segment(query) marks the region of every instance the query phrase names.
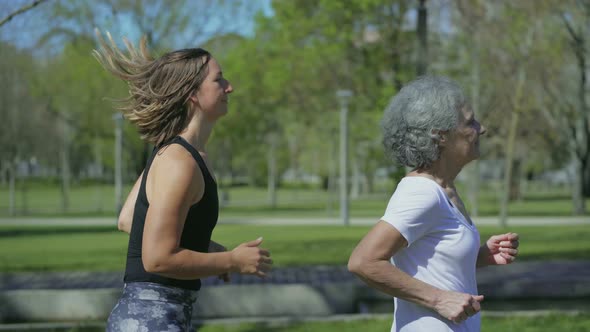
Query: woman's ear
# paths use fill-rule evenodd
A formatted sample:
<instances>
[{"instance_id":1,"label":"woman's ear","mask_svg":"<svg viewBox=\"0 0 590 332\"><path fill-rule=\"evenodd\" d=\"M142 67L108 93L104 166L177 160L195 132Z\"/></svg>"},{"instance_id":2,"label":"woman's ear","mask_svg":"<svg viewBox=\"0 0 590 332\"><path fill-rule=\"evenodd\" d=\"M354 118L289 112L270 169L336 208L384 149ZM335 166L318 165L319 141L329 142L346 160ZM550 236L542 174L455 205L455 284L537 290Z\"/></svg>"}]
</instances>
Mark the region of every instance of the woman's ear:
<instances>
[{"instance_id":1,"label":"woman's ear","mask_svg":"<svg viewBox=\"0 0 590 332\"><path fill-rule=\"evenodd\" d=\"M189 97L189 101L190 101L195 104L198 104L197 91L195 90Z\"/></svg>"},{"instance_id":2,"label":"woman's ear","mask_svg":"<svg viewBox=\"0 0 590 332\"><path fill-rule=\"evenodd\" d=\"M431 134L435 137L438 142L438 145L441 146L445 146L448 140L448 131L436 130L432 130Z\"/></svg>"}]
</instances>

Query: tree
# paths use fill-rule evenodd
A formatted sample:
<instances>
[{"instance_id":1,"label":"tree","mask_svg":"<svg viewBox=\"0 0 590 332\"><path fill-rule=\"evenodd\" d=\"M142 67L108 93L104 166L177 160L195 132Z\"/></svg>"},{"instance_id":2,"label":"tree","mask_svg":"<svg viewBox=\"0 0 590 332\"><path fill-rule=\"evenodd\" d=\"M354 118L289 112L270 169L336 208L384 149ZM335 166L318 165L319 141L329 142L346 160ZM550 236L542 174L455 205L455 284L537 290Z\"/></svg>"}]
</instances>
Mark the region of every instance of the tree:
<instances>
[{"instance_id":1,"label":"tree","mask_svg":"<svg viewBox=\"0 0 590 332\"><path fill-rule=\"evenodd\" d=\"M559 51L555 39L547 36L556 33L554 15L555 3L549 0L537 2L533 5L529 3L460 1L455 3L459 11L457 26L460 32L455 42L450 44L450 50L456 50L460 46L450 63L456 63L455 74L469 82L474 110L482 110L476 113L483 118L483 122L488 128L488 134L483 139L485 154L489 158L504 158L504 180L501 198L501 224L506 223L508 202L520 198L521 179L526 171L530 176L533 168L539 171L547 165L548 156L561 158L559 143L563 139L555 139L559 129L552 125L552 120L542 116L539 104L531 97L543 90L543 79L539 78L538 73L544 72L548 63L554 63L563 51ZM465 54L471 54L471 60L461 61ZM469 65L472 69L470 74L466 69ZM493 47L482 47L478 45L493 45ZM488 66L481 66L477 63L488 64ZM469 179L473 184L476 178Z\"/></svg>"},{"instance_id":2,"label":"tree","mask_svg":"<svg viewBox=\"0 0 590 332\"><path fill-rule=\"evenodd\" d=\"M377 140L375 134L382 109L396 89L397 83L403 81L411 71L403 64L411 62L413 32L402 30L407 7L404 1L377 2L373 1L354 1L346 4L330 1L313 2L273 2L274 16L259 25L256 38L270 46L263 48L269 55L265 58L265 70L270 72L264 76L276 79L272 92L265 90L265 94L276 93L280 117L277 122L284 130L292 157L289 167L296 171L300 166L299 160L314 160L314 155L330 156L335 138L337 102L334 91L345 88L354 91L350 117L354 125L350 132L353 151L363 151L355 143L366 148L374 145ZM329 163L323 163L318 171L322 174L331 174ZM375 167L374 164L354 162L352 164ZM358 153L352 153L351 158L359 160Z\"/></svg>"},{"instance_id":3,"label":"tree","mask_svg":"<svg viewBox=\"0 0 590 332\"><path fill-rule=\"evenodd\" d=\"M569 155L574 167L572 186L573 208L574 214L583 215L586 210L584 197L590 197L590 113L586 96L587 92L587 44L585 36L590 22L590 5L580 1L560 3L550 22L553 28L561 33L547 33L543 38L552 45L553 57L544 62L539 73L538 81L542 83L542 89L537 98L538 103L543 115L549 120L555 131L559 133L555 140L563 142L562 146Z\"/></svg>"},{"instance_id":4,"label":"tree","mask_svg":"<svg viewBox=\"0 0 590 332\"><path fill-rule=\"evenodd\" d=\"M27 5L25 5L16 10L8 15L4 18L0 19L0 27L12 20L15 16L22 14L32 9L38 5L46 1L47 0L35 0L35 1Z\"/></svg>"},{"instance_id":5,"label":"tree","mask_svg":"<svg viewBox=\"0 0 590 332\"><path fill-rule=\"evenodd\" d=\"M0 43L0 85L7 88L0 89L0 101L3 106L0 110L3 120L0 124L0 164L2 173L7 174L9 189L9 214L14 216L17 212L16 203L16 191L17 169L18 164L28 165L29 160L34 158L40 161L50 159L55 150L54 142L56 136L52 119L44 110L46 106L44 102L36 98L31 92L29 83L34 73L34 63L31 55L24 51L20 51L8 44ZM23 194L23 213L27 213L26 194ZM24 178L21 178L21 188L25 190Z\"/></svg>"}]
</instances>

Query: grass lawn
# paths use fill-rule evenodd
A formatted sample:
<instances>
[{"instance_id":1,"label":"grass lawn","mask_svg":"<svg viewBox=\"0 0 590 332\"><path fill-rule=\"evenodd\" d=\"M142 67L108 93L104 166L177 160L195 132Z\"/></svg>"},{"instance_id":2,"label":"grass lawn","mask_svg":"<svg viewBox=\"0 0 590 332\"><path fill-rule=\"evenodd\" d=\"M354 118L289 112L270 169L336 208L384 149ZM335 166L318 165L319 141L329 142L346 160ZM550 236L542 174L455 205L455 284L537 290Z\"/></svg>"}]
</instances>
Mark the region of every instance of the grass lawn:
<instances>
[{"instance_id":1,"label":"grass lawn","mask_svg":"<svg viewBox=\"0 0 590 332\"><path fill-rule=\"evenodd\" d=\"M326 217L339 215L338 193L331 193L318 189L279 188L277 192L277 207L268 206L267 188L241 187L229 188L229 203L221 209L224 217L242 216L282 216L303 217L307 216ZM65 213L62 209L62 197L58 185L43 185L30 183L26 191L18 190L16 194L16 209L19 216L111 216L115 215L114 189L112 185L73 185L71 188L69 208ZM549 216L572 215L571 195L567 188L549 188L536 184L527 186L522 200L509 203L509 214L515 216ZM383 183L376 187L375 193L350 200L350 213L352 217L381 217L394 187L392 183ZM489 184L482 186L478 201L479 215L484 216L498 215L500 193L497 185ZM7 217L9 212L9 199L7 187L0 187L0 217ZM462 184L457 183L468 209L470 204L467 191ZM125 195L131 188L127 185L124 189Z\"/></svg>"},{"instance_id":2,"label":"grass lawn","mask_svg":"<svg viewBox=\"0 0 590 332\"><path fill-rule=\"evenodd\" d=\"M198 332L280 332L284 331L291 332L354 332L358 331L377 332L385 332L391 330L391 317L380 317L376 318L360 319L348 321L318 321L296 322L287 324L265 323L222 324L218 323L200 327ZM504 318L488 316L483 313L481 332L552 332L556 331L579 332L590 332L590 314L568 315L556 313L544 316L528 317L516 315ZM105 330L101 328L75 328L67 332L96 332Z\"/></svg>"},{"instance_id":3,"label":"grass lawn","mask_svg":"<svg viewBox=\"0 0 590 332\"><path fill-rule=\"evenodd\" d=\"M590 314L570 316L559 314L540 317L524 317L514 316L505 318L491 317L483 315L481 332L545 332L562 331L575 332L590 331ZM232 326L214 325L201 327L198 332L249 332L253 331L262 332L276 332L280 331L301 332L326 332L389 331L392 323L391 318L376 318L372 319L347 321L313 322L307 322L285 326L274 326L267 324L243 324Z\"/></svg>"},{"instance_id":4,"label":"grass lawn","mask_svg":"<svg viewBox=\"0 0 590 332\"><path fill-rule=\"evenodd\" d=\"M127 242L128 236L110 227L72 227L68 226L54 227L44 226L34 227L4 226L0 229L0 271L66 271L70 270L113 271L124 269ZM276 266L290 266L319 264L332 265L345 265L353 248L370 228L363 226L342 227L338 226L293 226L219 225L215 230L213 238L230 248L260 236L264 236L263 246L271 251ZM520 260L569 259L590 259L590 227L583 226L559 226L513 227L509 230L521 234ZM505 232L498 227L479 227L482 238L487 239L490 235Z\"/></svg>"}]
</instances>

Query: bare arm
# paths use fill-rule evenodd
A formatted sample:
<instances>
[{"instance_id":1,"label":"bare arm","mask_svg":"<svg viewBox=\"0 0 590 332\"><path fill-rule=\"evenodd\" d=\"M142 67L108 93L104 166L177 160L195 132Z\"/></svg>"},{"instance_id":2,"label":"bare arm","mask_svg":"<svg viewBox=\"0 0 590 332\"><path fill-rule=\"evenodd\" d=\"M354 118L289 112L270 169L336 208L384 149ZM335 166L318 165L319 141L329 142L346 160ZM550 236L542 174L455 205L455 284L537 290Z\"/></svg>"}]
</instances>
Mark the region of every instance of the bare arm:
<instances>
[{"instance_id":1,"label":"bare arm","mask_svg":"<svg viewBox=\"0 0 590 332\"><path fill-rule=\"evenodd\" d=\"M129 234L131 230L135 205L138 195L141 182L143 175L143 171L136 181L129 194L119 214L118 223L118 229Z\"/></svg>"},{"instance_id":2,"label":"bare arm","mask_svg":"<svg viewBox=\"0 0 590 332\"><path fill-rule=\"evenodd\" d=\"M390 295L412 302L433 310L449 320L460 322L466 319L480 310L479 303L484 297L442 290L410 276L397 268L390 263L390 258L403 248L407 247L407 242L399 231L384 221L380 221L361 241L354 250L348 262L348 269L370 286Z\"/></svg>"},{"instance_id":3,"label":"bare arm","mask_svg":"<svg viewBox=\"0 0 590 332\"><path fill-rule=\"evenodd\" d=\"M396 229L381 220L361 241L354 250L349 260L348 265L349 270L371 286L393 296L405 299L429 308L433 308L436 301L436 295L439 290L423 282L411 277L391 264L390 259L393 255L401 249L407 246L406 240Z\"/></svg>"},{"instance_id":4,"label":"bare arm","mask_svg":"<svg viewBox=\"0 0 590 332\"><path fill-rule=\"evenodd\" d=\"M190 155L181 146L172 145L155 158L152 164L146 185L146 190L150 204L146 217L143 236L142 251L142 262L147 272L153 273L177 279L194 279L223 274L231 271L262 276L269 270L271 262L268 251L260 248L261 238L241 245L229 252L209 253L202 253L185 249L180 247L180 239L188 211L191 205L202 197L204 189L204 181L200 170Z\"/></svg>"},{"instance_id":5,"label":"bare arm","mask_svg":"<svg viewBox=\"0 0 590 332\"><path fill-rule=\"evenodd\" d=\"M220 252L226 252L227 248L224 246L212 240L211 240L209 245L208 250L209 253ZM227 283L232 281L229 272L225 272L217 277Z\"/></svg>"}]
</instances>

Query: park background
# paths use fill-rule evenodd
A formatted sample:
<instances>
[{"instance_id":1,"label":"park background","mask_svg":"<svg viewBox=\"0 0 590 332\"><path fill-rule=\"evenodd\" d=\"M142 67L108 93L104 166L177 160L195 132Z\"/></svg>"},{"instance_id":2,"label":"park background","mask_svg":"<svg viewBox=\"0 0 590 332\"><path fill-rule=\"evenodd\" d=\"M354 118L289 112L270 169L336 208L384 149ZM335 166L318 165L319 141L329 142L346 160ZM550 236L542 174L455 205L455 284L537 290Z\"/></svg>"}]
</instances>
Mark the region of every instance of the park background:
<instances>
[{"instance_id":1,"label":"park background","mask_svg":"<svg viewBox=\"0 0 590 332\"><path fill-rule=\"evenodd\" d=\"M126 85L107 74L90 54L97 44L94 30L109 31L121 48L123 36L135 43L144 35L155 54L186 47L202 47L212 52L235 89L231 95L229 113L216 126L208 147L221 194L220 224L213 237L230 247L262 234L279 267L344 266L353 247L380 216L404 171L382 152L379 119L392 96L408 81L425 73L449 76L463 85L478 119L489 129L481 141L482 158L466 167L457 180L459 191L483 236L511 230L523 235L522 262L577 261L587 266L590 258L590 218L586 207L590 194L590 111L588 103L588 34L590 30L590 2L546 0L496 1L466 0L320 0L316 1L162 0L17 0L0 2L0 272L13 274L85 271L120 271L124 265L126 236L116 231L116 214L154 147L142 142L134 127L117 114L111 100L126 96ZM590 329L587 310L574 318L563 313L549 318L484 318L484 330L541 326L551 330L551 324L573 324L570 331ZM284 326L280 330L314 330L312 325ZM335 321L318 329L343 330ZM370 322L384 328L391 322L384 319Z\"/></svg>"}]
</instances>

